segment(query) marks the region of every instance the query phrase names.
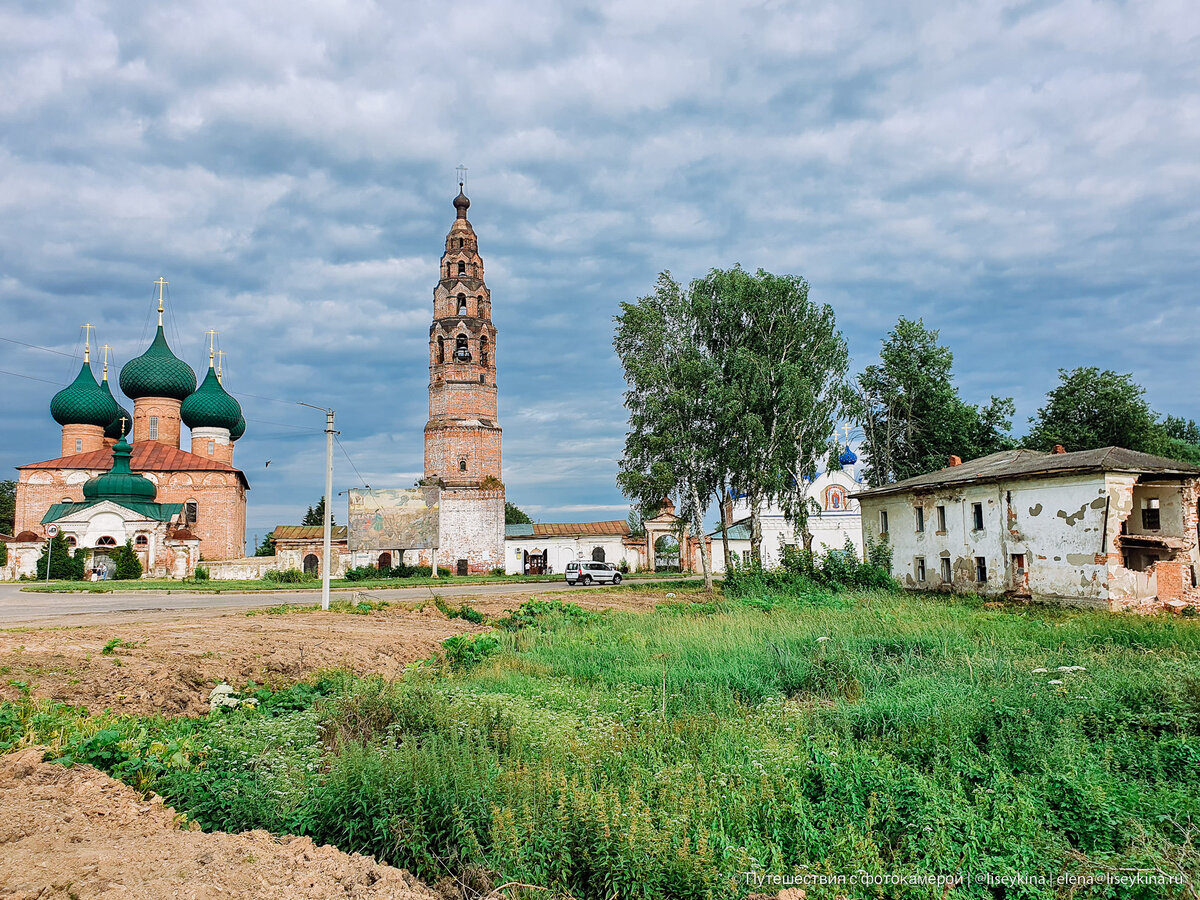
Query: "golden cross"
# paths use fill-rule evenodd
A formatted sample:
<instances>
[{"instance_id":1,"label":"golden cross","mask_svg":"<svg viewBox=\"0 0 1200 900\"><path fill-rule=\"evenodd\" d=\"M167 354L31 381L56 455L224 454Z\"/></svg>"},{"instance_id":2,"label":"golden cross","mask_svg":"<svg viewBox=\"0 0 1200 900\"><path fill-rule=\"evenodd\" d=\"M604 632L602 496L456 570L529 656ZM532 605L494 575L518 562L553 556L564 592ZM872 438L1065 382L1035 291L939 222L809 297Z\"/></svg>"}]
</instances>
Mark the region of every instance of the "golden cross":
<instances>
[{"instance_id":1,"label":"golden cross","mask_svg":"<svg viewBox=\"0 0 1200 900\"><path fill-rule=\"evenodd\" d=\"M89 323L85 323L83 327L85 330L85 354L84 359L85 363L90 362L90 332L96 328Z\"/></svg>"},{"instance_id":2,"label":"golden cross","mask_svg":"<svg viewBox=\"0 0 1200 900\"><path fill-rule=\"evenodd\" d=\"M162 317L164 309L163 302L163 292L166 285L170 283L161 276L155 283L159 287L158 308L158 317L159 315L158 325L162 327L163 321Z\"/></svg>"},{"instance_id":3,"label":"golden cross","mask_svg":"<svg viewBox=\"0 0 1200 900\"><path fill-rule=\"evenodd\" d=\"M124 415L120 417L121 427L121 436L124 437L126 433L126 425L127 419Z\"/></svg>"},{"instance_id":4,"label":"golden cross","mask_svg":"<svg viewBox=\"0 0 1200 900\"><path fill-rule=\"evenodd\" d=\"M102 347L104 351L103 377L106 381L108 372L108 358L111 347L107 344Z\"/></svg>"},{"instance_id":5,"label":"golden cross","mask_svg":"<svg viewBox=\"0 0 1200 900\"><path fill-rule=\"evenodd\" d=\"M222 376L223 360L224 356L227 355L225 351L217 351L217 374L218 382L221 383Z\"/></svg>"},{"instance_id":6,"label":"golden cross","mask_svg":"<svg viewBox=\"0 0 1200 900\"><path fill-rule=\"evenodd\" d=\"M214 353L214 346L215 338L219 332L211 329L204 333L209 337L210 343L210 369L213 365Z\"/></svg>"},{"instance_id":7,"label":"golden cross","mask_svg":"<svg viewBox=\"0 0 1200 900\"><path fill-rule=\"evenodd\" d=\"M848 443L850 431L850 426L847 422L843 426L843 432L845 439Z\"/></svg>"}]
</instances>

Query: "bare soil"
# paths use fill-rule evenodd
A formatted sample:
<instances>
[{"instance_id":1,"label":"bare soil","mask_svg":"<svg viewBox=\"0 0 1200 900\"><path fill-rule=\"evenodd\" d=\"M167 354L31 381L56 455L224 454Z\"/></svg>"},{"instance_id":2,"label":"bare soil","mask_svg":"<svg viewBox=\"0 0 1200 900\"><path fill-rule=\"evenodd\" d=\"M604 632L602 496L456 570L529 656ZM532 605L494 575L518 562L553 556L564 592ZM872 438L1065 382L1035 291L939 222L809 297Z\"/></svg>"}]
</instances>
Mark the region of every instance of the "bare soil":
<instances>
[{"instance_id":1,"label":"bare soil","mask_svg":"<svg viewBox=\"0 0 1200 900\"><path fill-rule=\"evenodd\" d=\"M86 898L141 900L231 898L358 898L362 900L439 900L438 896L406 871L379 864L372 858L315 845L309 838L278 838L259 830L240 834L206 833L180 828L178 816L157 797L143 799L137 791L88 766L63 767L41 761L42 751L35 748L0 756L0 895L11 900Z\"/></svg>"},{"instance_id":2,"label":"bare soil","mask_svg":"<svg viewBox=\"0 0 1200 900\"><path fill-rule=\"evenodd\" d=\"M337 668L397 678L407 664L437 655L442 641L453 635L488 630L459 618L448 618L431 604L419 608L393 606L364 615L312 611L274 614L224 610L173 612L168 616L114 615L92 617L106 623L72 627L21 628L0 632L0 698L15 699L26 683L35 697L61 700L97 712L105 709L128 714L202 715L208 712L208 693L221 681L241 689L249 680L261 685L284 687L320 670ZM663 599L662 591L575 591L563 598L590 609L647 610ZM484 615L499 617L542 591L464 599ZM103 652L113 639L121 642Z\"/></svg>"}]
</instances>

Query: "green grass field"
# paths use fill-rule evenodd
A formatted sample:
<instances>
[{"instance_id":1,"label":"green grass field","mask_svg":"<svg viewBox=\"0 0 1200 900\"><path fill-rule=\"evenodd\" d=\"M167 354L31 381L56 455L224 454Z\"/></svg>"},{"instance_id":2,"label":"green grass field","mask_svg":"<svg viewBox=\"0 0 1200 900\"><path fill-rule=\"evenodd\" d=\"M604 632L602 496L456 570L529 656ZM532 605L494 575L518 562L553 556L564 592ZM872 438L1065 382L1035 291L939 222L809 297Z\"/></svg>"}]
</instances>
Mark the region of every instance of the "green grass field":
<instances>
[{"instance_id":1,"label":"green grass field","mask_svg":"<svg viewBox=\"0 0 1200 900\"><path fill-rule=\"evenodd\" d=\"M807 885L808 897L1194 897L1200 854L1194 845L1200 816L1200 621L1023 607L986 608L976 599L812 589L710 602L691 585L652 613L593 613L555 601L532 601L488 633L447 640L445 653L394 684L339 674L277 693L259 691L260 708L191 720L114 718L28 700L0 707L0 747L41 741L66 760L89 761L144 789L152 789L208 829L260 827L370 853L432 881L450 872L472 886L518 881L576 897L706 898L777 892L745 877L966 876L957 886L888 883L853 887ZM1055 885L1054 879L1100 879L1090 887ZM985 878L1027 881L998 888ZM1144 883L1183 876L1186 885Z\"/></svg>"}]
</instances>

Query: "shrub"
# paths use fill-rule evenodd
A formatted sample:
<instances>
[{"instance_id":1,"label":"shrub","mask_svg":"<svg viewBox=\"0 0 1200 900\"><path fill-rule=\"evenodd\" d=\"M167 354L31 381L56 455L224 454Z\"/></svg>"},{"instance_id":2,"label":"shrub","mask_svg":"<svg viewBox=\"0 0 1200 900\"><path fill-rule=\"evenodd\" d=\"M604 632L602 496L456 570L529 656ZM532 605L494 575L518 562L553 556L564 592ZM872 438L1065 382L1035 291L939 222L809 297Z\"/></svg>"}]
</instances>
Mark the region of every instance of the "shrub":
<instances>
[{"instance_id":1,"label":"shrub","mask_svg":"<svg viewBox=\"0 0 1200 900\"><path fill-rule=\"evenodd\" d=\"M263 581L271 583L284 583L289 584L315 582L317 577L295 568L290 568L283 570L270 570L264 573L262 577Z\"/></svg>"},{"instance_id":2,"label":"shrub","mask_svg":"<svg viewBox=\"0 0 1200 900\"><path fill-rule=\"evenodd\" d=\"M7 543L1 540L0 541L0 566L6 565L8 561L8 556Z\"/></svg>"},{"instance_id":3,"label":"shrub","mask_svg":"<svg viewBox=\"0 0 1200 900\"><path fill-rule=\"evenodd\" d=\"M141 578L143 572L143 568L131 540L127 539L124 546L119 548L111 554L114 560L115 566L113 580L135 580Z\"/></svg>"},{"instance_id":4,"label":"shrub","mask_svg":"<svg viewBox=\"0 0 1200 900\"><path fill-rule=\"evenodd\" d=\"M586 623L596 618L597 614L583 609L576 604L555 600L545 600L531 599L522 604L519 608L500 620L495 624L501 629L513 631L529 628L545 631L552 631L568 625Z\"/></svg>"},{"instance_id":5,"label":"shrub","mask_svg":"<svg viewBox=\"0 0 1200 900\"><path fill-rule=\"evenodd\" d=\"M497 566L490 570L490 575L499 577L506 575L504 566Z\"/></svg>"},{"instance_id":6,"label":"shrub","mask_svg":"<svg viewBox=\"0 0 1200 900\"><path fill-rule=\"evenodd\" d=\"M197 566L194 571L194 581L208 581L210 577L209 569L203 566Z\"/></svg>"},{"instance_id":7,"label":"shrub","mask_svg":"<svg viewBox=\"0 0 1200 900\"><path fill-rule=\"evenodd\" d=\"M466 671L474 667L499 649L499 641L487 633L476 635L455 635L441 642L450 668L455 671Z\"/></svg>"}]
</instances>

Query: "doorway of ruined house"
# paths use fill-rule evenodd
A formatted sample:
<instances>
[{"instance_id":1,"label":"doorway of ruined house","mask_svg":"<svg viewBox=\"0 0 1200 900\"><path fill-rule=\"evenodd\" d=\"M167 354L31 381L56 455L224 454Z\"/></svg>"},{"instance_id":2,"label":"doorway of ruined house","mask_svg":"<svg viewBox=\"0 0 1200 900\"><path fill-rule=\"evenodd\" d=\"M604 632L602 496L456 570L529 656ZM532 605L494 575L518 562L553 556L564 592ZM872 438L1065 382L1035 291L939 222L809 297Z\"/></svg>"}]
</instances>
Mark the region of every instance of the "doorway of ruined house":
<instances>
[{"instance_id":1,"label":"doorway of ruined house","mask_svg":"<svg viewBox=\"0 0 1200 900\"><path fill-rule=\"evenodd\" d=\"M317 575L319 568L319 558L314 554L307 554L303 560L303 570L306 575Z\"/></svg>"},{"instance_id":2,"label":"doorway of ruined house","mask_svg":"<svg viewBox=\"0 0 1200 900\"><path fill-rule=\"evenodd\" d=\"M458 559L456 567L457 575L462 576L466 576L468 573L468 561L465 559Z\"/></svg>"},{"instance_id":3,"label":"doorway of ruined house","mask_svg":"<svg viewBox=\"0 0 1200 900\"><path fill-rule=\"evenodd\" d=\"M389 569L392 567L392 555L388 552L382 552L379 556L377 561L376 568L380 570Z\"/></svg>"},{"instance_id":4,"label":"doorway of ruined house","mask_svg":"<svg viewBox=\"0 0 1200 900\"><path fill-rule=\"evenodd\" d=\"M1029 593L1029 577L1026 565L1026 553L1013 553L1011 557L1010 575L1011 579L1011 588L1016 594L1025 595Z\"/></svg>"}]
</instances>

